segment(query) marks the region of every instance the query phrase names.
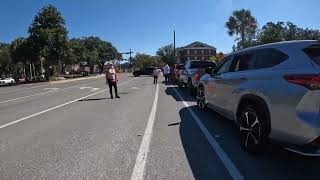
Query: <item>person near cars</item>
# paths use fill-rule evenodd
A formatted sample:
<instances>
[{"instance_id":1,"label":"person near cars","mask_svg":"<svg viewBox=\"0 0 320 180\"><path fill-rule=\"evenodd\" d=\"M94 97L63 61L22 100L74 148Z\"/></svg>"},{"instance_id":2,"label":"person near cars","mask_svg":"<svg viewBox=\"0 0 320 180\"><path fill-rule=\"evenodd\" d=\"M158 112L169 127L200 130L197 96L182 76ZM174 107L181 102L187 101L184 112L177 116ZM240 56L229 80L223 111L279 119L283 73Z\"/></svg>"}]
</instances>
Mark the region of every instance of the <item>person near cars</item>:
<instances>
[{"instance_id":1,"label":"person near cars","mask_svg":"<svg viewBox=\"0 0 320 180\"><path fill-rule=\"evenodd\" d=\"M159 75L160 75L160 71L157 67L155 68L154 69L152 74L154 78L154 84L157 84Z\"/></svg>"},{"instance_id":2,"label":"person near cars","mask_svg":"<svg viewBox=\"0 0 320 180\"><path fill-rule=\"evenodd\" d=\"M113 86L115 93L115 97L117 98L121 98L118 96L117 87L117 83L118 81L116 71L113 65L114 64L109 64L109 65L106 72L106 79L107 83L109 86L109 88L111 99L113 99L113 95L112 88Z\"/></svg>"},{"instance_id":3,"label":"person near cars","mask_svg":"<svg viewBox=\"0 0 320 180\"><path fill-rule=\"evenodd\" d=\"M166 64L163 68L163 73L165 78L165 82L168 82L169 80L170 72L171 72L170 68L168 64Z\"/></svg>"}]
</instances>

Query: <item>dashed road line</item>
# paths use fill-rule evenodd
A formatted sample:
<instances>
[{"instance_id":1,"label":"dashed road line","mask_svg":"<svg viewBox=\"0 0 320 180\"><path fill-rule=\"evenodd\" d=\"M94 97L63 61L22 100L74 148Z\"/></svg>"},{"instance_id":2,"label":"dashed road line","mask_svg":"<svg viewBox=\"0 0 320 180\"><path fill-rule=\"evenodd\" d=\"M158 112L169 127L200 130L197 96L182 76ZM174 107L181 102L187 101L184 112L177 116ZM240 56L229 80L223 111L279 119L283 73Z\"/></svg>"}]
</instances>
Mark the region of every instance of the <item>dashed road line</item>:
<instances>
[{"instance_id":1,"label":"dashed road line","mask_svg":"<svg viewBox=\"0 0 320 180\"><path fill-rule=\"evenodd\" d=\"M143 137L138 154L136 160L134 168L131 176L131 180L142 180L144 175L146 162L150 144L151 139L152 135L153 127L155 119L156 112L157 108L158 97L159 91L159 86L157 83L156 90L153 105L150 113L146 129L145 130Z\"/></svg>"}]
</instances>

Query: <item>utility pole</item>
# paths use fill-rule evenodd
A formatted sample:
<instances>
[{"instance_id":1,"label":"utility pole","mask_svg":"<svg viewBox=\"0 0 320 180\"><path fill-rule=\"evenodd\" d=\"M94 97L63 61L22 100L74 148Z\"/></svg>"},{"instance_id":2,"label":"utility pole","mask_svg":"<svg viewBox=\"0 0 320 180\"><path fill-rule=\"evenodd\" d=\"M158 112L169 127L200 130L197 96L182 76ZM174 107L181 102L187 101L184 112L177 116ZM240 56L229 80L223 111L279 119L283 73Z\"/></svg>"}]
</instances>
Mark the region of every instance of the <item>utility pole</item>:
<instances>
[{"instance_id":1,"label":"utility pole","mask_svg":"<svg viewBox=\"0 0 320 180\"><path fill-rule=\"evenodd\" d=\"M175 29L174 31L174 47L173 52L174 58L173 56L174 59L174 63L176 63L176 38Z\"/></svg>"}]
</instances>

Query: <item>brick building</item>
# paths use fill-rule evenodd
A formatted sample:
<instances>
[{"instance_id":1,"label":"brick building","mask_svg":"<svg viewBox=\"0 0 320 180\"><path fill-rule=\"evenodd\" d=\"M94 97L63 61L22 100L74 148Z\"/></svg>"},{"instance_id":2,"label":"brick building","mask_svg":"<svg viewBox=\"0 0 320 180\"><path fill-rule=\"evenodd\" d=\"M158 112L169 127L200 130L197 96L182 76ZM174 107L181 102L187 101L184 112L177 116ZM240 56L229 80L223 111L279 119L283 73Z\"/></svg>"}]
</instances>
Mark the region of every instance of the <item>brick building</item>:
<instances>
[{"instance_id":1,"label":"brick building","mask_svg":"<svg viewBox=\"0 0 320 180\"><path fill-rule=\"evenodd\" d=\"M181 63L183 63L188 60L209 60L211 56L216 56L216 48L204 43L196 41L184 47L177 48L178 61Z\"/></svg>"}]
</instances>

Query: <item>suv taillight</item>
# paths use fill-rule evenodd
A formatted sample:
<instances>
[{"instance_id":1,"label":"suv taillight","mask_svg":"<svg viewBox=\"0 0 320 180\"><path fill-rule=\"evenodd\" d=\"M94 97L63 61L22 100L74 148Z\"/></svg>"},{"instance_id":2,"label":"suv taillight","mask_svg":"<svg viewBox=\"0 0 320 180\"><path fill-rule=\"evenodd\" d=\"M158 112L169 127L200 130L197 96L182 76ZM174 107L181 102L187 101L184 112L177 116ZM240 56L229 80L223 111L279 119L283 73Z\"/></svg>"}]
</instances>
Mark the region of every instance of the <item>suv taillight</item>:
<instances>
[{"instance_id":1,"label":"suv taillight","mask_svg":"<svg viewBox=\"0 0 320 180\"><path fill-rule=\"evenodd\" d=\"M200 80L200 73L198 71L195 75L195 80L198 81Z\"/></svg>"},{"instance_id":2,"label":"suv taillight","mask_svg":"<svg viewBox=\"0 0 320 180\"><path fill-rule=\"evenodd\" d=\"M285 75L284 77L288 82L303 86L311 90L319 90L320 88L320 75L316 74L300 74L296 75Z\"/></svg>"}]
</instances>

